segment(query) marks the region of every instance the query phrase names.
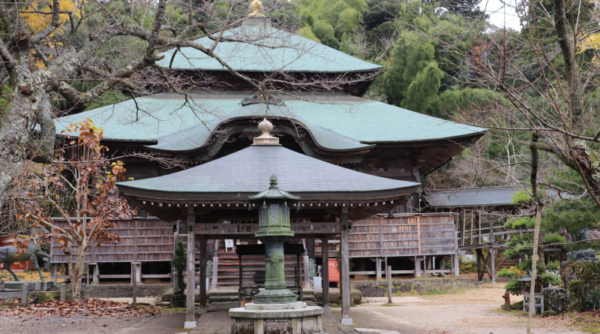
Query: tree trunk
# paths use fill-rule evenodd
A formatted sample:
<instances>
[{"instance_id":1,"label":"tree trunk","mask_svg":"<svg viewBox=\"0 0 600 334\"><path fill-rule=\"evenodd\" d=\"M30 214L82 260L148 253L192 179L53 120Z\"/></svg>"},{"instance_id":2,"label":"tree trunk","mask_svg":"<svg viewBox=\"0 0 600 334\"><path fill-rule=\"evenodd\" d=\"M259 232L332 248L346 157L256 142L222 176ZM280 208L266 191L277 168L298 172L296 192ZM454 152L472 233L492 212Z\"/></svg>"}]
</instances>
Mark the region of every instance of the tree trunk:
<instances>
[{"instance_id":1,"label":"tree trunk","mask_svg":"<svg viewBox=\"0 0 600 334\"><path fill-rule=\"evenodd\" d=\"M84 242L82 242L83 246L78 246L75 267L71 275L71 281L73 285L73 289L72 292L74 300L79 300L81 297L81 293L82 277L85 265L85 261L86 251L87 247Z\"/></svg>"},{"instance_id":2,"label":"tree trunk","mask_svg":"<svg viewBox=\"0 0 600 334\"><path fill-rule=\"evenodd\" d=\"M54 148L54 142L55 138L51 116L51 104L50 95L43 89L45 77L44 72L39 69L35 76L30 70L27 59L28 55L15 66L15 74L12 79L13 83L13 91L11 104L5 120L0 128L0 208L4 204L9 196L11 183L15 181L23 171L25 161L35 155L39 157L38 162L48 162L48 152ZM31 145L30 133L37 122L44 124L43 128L45 132L44 149L41 150Z\"/></svg>"}]
</instances>

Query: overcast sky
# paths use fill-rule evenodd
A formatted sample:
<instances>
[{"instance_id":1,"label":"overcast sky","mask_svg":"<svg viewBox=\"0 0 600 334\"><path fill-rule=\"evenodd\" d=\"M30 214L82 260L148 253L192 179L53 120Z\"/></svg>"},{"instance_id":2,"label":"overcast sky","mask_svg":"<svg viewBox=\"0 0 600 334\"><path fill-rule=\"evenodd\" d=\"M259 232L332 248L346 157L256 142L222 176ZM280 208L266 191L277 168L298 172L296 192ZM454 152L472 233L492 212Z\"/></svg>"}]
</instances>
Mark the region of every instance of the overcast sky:
<instances>
[{"instance_id":1,"label":"overcast sky","mask_svg":"<svg viewBox=\"0 0 600 334\"><path fill-rule=\"evenodd\" d=\"M521 29L518 17L515 10L515 0L505 0L504 3L500 0L481 0L483 1L479 4L479 8L486 11L487 14L490 15L490 22L496 26L500 28L506 27L511 28L515 30L519 30Z\"/></svg>"}]
</instances>

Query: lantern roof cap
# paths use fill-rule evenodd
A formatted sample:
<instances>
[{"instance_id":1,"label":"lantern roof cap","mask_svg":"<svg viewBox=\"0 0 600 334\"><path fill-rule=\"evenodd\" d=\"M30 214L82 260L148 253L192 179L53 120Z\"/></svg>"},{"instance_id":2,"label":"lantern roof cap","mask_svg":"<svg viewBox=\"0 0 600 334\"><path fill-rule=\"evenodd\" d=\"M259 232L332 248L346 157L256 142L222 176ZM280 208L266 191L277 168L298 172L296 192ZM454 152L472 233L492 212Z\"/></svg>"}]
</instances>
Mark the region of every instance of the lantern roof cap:
<instances>
[{"instance_id":1,"label":"lantern roof cap","mask_svg":"<svg viewBox=\"0 0 600 334\"><path fill-rule=\"evenodd\" d=\"M274 173L270 178L270 188L257 194L249 197L249 201L257 201L267 199L285 199L293 201L298 201L301 199L299 196L295 196L283 190L279 189L277 177Z\"/></svg>"}]
</instances>

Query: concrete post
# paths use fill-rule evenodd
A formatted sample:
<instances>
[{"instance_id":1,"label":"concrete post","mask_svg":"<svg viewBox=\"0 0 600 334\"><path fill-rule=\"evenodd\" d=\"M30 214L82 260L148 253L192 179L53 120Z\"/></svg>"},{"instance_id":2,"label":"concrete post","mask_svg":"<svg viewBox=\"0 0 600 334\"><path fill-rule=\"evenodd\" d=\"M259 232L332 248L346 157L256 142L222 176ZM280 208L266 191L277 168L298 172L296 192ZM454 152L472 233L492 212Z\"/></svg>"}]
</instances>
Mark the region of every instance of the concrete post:
<instances>
[{"instance_id":1,"label":"concrete post","mask_svg":"<svg viewBox=\"0 0 600 334\"><path fill-rule=\"evenodd\" d=\"M188 263L187 267L186 288L186 320L184 326L185 329L196 328L195 309L195 237L194 229L195 225L195 216L193 207L188 207L187 220L187 257Z\"/></svg>"},{"instance_id":2,"label":"concrete post","mask_svg":"<svg viewBox=\"0 0 600 334\"><path fill-rule=\"evenodd\" d=\"M133 297L132 304L133 308L137 308L137 264L133 261L131 264L131 274L133 275L131 280L132 282L132 299Z\"/></svg>"},{"instance_id":3,"label":"concrete post","mask_svg":"<svg viewBox=\"0 0 600 334\"><path fill-rule=\"evenodd\" d=\"M60 287L60 301L62 302L66 301L67 297L67 289L68 285L66 284L62 284Z\"/></svg>"},{"instance_id":4,"label":"concrete post","mask_svg":"<svg viewBox=\"0 0 600 334\"><path fill-rule=\"evenodd\" d=\"M459 265L459 258L458 251L456 255L454 255L454 267L453 265L454 272L454 276L458 276L460 274Z\"/></svg>"},{"instance_id":5,"label":"concrete post","mask_svg":"<svg viewBox=\"0 0 600 334\"><path fill-rule=\"evenodd\" d=\"M495 258L495 250L493 246L492 246L489 251L490 251L489 257L490 255L490 261L491 279L492 283L496 283L496 277Z\"/></svg>"},{"instance_id":6,"label":"concrete post","mask_svg":"<svg viewBox=\"0 0 600 334\"><path fill-rule=\"evenodd\" d=\"M303 256L303 260L304 276L304 288L309 288L311 287L310 282L310 274L309 261L309 257L307 256Z\"/></svg>"},{"instance_id":7,"label":"concrete post","mask_svg":"<svg viewBox=\"0 0 600 334\"><path fill-rule=\"evenodd\" d=\"M341 266L340 270L341 274L341 285L340 294L342 301L342 316L341 323L345 325L352 325L353 323L352 319L350 316L350 290L349 267L349 232L350 226L348 220L348 206L343 206L341 213L341 243Z\"/></svg>"},{"instance_id":8,"label":"concrete post","mask_svg":"<svg viewBox=\"0 0 600 334\"><path fill-rule=\"evenodd\" d=\"M218 269L219 263L218 256L214 256L216 257L213 257L212 278L211 286L211 290L215 290L217 289L218 279Z\"/></svg>"},{"instance_id":9,"label":"concrete post","mask_svg":"<svg viewBox=\"0 0 600 334\"><path fill-rule=\"evenodd\" d=\"M381 258L377 257L375 260L376 270L376 281L378 281L382 278L381 265Z\"/></svg>"},{"instance_id":10,"label":"concrete post","mask_svg":"<svg viewBox=\"0 0 600 334\"><path fill-rule=\"evenodd\" d=\"M26 307L28 304L29 288L28 283L24 283L22 286L21 297L21 306Z\"/></svg>"},{"instance_id":11,"label":"concrete post","mask_svg":"<svg viewBox=\"0 0 600 334\"><path fill-rule=\"evenodd\" d=\"M5 289L5 281L0 281L0 291L4 291Z\"/></svg>"},{"instance_id":12,"label":"concrete post","mask_svg":"<svg viewBox=\"0 0 600 334\"><path fill-rule=\"evenodd\" d=\"M97 262L95 266L94 265L93 279L93 283L94 285L98 285L99 283L99 265Z\"/></svg>"},{"instance_id":13,"label":"concrete post","mask_svg":"<svg viewBox=\"0 0 600 334\"><path fill-rule=\"evenodd\" d=\"M55 283L56 285L57 279L57 268L58 264L54 263L53 262L50 266L51 276L51 281Z\"/></svg>"},{"instance_id":14,"label":"concrete post","mask_svg":"<svg viewBox=\"0 0 600 334\"><path fill-rule=\"evenodd\" d=\"M386 277L388 285L388 304L392 304L392 271L391 266L387 266L386 271Z\"/></svg>"}]
</instances>

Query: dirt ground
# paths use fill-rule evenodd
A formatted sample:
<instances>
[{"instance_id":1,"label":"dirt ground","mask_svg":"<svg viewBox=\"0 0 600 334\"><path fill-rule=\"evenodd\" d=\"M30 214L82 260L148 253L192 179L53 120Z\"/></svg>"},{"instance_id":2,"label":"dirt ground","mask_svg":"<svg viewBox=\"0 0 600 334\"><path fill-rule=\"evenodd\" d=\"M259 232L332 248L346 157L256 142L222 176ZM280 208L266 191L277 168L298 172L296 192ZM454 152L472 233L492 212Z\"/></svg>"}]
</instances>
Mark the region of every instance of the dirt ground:
<instances>
[{"instance_id":1,"label":"dirt ground","mask_svg":"<svg viewBox=\"0 0 600 334\"><path fill-rule=\"evenodd\" d=\"M478 289L465 291L460 293L421 296L393 297L393 306L386 306L387 298L366 298L366 303L351 309L355 329L362 333L395 334L513 334L526 333L527 317L516 311L506 312L499 310L503 303L504 283L493 284L489 283ZM62 333L66 334L91 333L146 334L170 334L186 332L181 327L185 317L184 312L162 312L156 316L125 319L106 316L100 317L88 317L78 316L68 317L46 316L41 318L19 319L8 317L0 318L0 334L28 333ZM227 311L213 313L206 313L198 320L198 328L191 332L195 334L229 334L230 324ZM585 334L569 323L557 318L542 318L536 317L533 321L532 334ZM335 318L330 316L331 324L327 324L330 334L340 334L353 332L351 328L345 331L334 326ZM340 308L332 308L333 315L338 317L342 314ZM521 299L512 297L512 302L517 302Z\"/></svg>"},{"instance_id":2,"label":"dirt ground","mask_svg":"<svg viewBox=\"0 0 600 334\"><path fill-rule=\"evenodd\" d=\"M393 306L386 306L387 298L365 298L368 303L352 308L351 313L355 328L370 328L394 330L402 334L496 334L507 334L526 333L527 317L516 312L511 313L500 311L500 305L504 303L504 283L488 284L483 284L481 288L455 294L446 294L412 297L393 297ZM560 333L583 334L575 328L559 320L553 320L546 318L533 318L532 334L556 334ZM511 302L517 302L523 299L511 297Z\"/></svg>"}]
</instances>

